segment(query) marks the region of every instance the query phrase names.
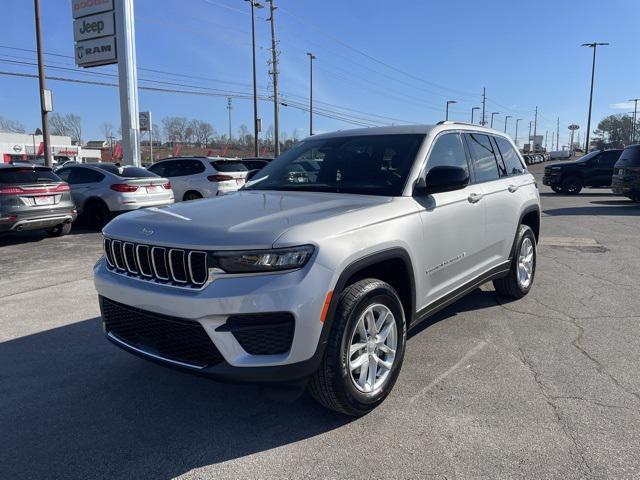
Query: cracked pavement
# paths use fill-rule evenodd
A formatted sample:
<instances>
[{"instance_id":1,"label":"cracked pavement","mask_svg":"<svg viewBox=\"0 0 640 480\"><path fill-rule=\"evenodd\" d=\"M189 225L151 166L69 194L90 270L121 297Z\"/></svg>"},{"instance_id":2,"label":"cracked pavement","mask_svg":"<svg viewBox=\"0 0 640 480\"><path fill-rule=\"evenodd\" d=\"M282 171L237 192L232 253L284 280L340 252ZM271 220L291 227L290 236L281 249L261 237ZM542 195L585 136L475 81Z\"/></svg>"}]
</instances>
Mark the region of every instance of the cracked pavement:
<instances>
[{"instance_id":1,"label":"cracked pavement","mask_svg":"<svg viewBox=\"0 0 640 480\"><path fill-rule=\"evenodd\" d=\"M513 302L498 298L489 283L411 331L404 367L394 390L382 407L355 421L324 410L306 397L290 405L264 399L256 387L225 385L166 369L132 357L102 339L96 298L91 281L91 267L100 250L100 235L82 230L61 240L30 233L0 239L0 476L4 478L353 478L617 478L640 479L640 207L603 190L587 190L575 197L556 195L540 183L543 205L542 236L594 239L599 247L540 245L534 289L525 299ZM540 177L544 165L535 165L531 170Z\"/></svg>"}]
</instances>

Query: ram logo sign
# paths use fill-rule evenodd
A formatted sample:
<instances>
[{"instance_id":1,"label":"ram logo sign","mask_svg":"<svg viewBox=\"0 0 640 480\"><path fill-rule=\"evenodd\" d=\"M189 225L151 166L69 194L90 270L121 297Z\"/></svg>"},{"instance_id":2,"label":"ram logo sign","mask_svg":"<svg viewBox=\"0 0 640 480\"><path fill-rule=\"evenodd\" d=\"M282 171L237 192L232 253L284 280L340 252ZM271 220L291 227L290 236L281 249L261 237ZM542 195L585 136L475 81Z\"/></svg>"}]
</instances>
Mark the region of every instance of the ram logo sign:
<instances>
[{"instance_id":1,"label":"ram logo sign","mask_svg":"<svg viewBox=\"0 0 640 480\"><path fill-rule=\"evenodd\" d=\"M117 62L116 45L114 37L99 38L101 39L89 40L76 43L75 50L75 55L76 65L84 67L110 64Z\"/></svg>"}]
</instances>

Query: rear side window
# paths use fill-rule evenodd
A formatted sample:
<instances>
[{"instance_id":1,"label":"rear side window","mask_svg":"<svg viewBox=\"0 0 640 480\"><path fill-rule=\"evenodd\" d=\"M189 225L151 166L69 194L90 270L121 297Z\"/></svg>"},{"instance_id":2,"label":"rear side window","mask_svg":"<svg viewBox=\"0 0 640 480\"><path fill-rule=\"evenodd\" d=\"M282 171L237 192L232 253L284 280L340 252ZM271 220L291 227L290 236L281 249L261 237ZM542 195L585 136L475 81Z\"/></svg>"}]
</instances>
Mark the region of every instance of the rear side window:
<instances>
[{"instance_id":1,"label":"rear side window","mask_svg":"<svg viewBox=\"0 0 640 480\"><path fill-rule=\"evenodd\" d=\"M489 136L481 134L465 134L466 139L469 149L474 170L476 183L484 182L498 179L500 175L497 162L496 153L490 140Z\"/></svg>"},{"instance_id":2,"label":"rear side window","mask_svg":"<svg viewBox=\"0 0 640 480\"><path fill-rule=\"evenodd\" d=\"M623 150L622 154L616 164L617 167L623 166L626 167L640 167L640 147L628 147Z\"/></svg>"},{"instance_id":3,"label":"rear side window","mask_svg":"<svg viewBox=\"0 0 640 480\"><path fill-rule=\"evenodd\" d=\"M508 175L519 175L525 173L526 170L522 164L518 155L514 148L509 141L501 137L496 137L495 140L505 165L506 171Z\"/></svg>"},{"instance_id":4,"label":"rear side window","mask_svg":"<svg viewBox=\"0 0 640 480\"><path fill-rule=\"evenodd\" d=\"M172 166L176 161L164 161L159 163L158 163L148 167L148 170L157 175L162 176L160 177L168 176L168 172L170 171Z\"/></svg>"},{"instance_id":5,"label":"rear side window","mask_svg":"<svg viewBox=\"0 0 640 480\"><path fill-rule=\"evenodd\" d=\"M105 175L97 171L88 168L76 167L72 167L69 169L69 173L67 182L72 185L75 184L96 183L102 181L105 177Z\"/></svg>"},{"instance_id":6,"label":"rear side window","mask_svg":"<svg viewBox=\"0 0 640 480\"><path fill-rule=\"evenodd\" d=\"M468 174L469 170L463 145L459 134L455 133L441 135L437 138L428 158L427 165L427 172L434 167L439 166L453 166L463 168Z\"/></svg>"},{"instance_id":7,"label":"rear side window","mask_svg":"<svg viewBox=\"0 0 640 480\"><path fill-rule=\"evenodd\" d=\"M43 183L60 182L61 180L52 170L45 168L12 168L8 169L0 169L0 183L11 184L26 184Z\"/></svg>"},{"instance_id":8,"label":"rear side window","mask_svg":"<svg viewBox=\"0 0 640 480\"><path fill-rule=\"evenodd\" d=\"M219 172L234 172L247 171L247 167L240 162L228 161L224 161L221 160L217 161L212 161L210 165Z\"/></svg>"},{"instance_id":9,"label":"rear side window","mask_svg":"<svg viewBox=\"0 0 640 480\"><path fill-rule=\"evenodd\" d=\"M613 168L613 167L619 158L621 152L618 150L612 150L610 151L604 151L601 155L598 160L599 166L606 168Z\"/></svg>"}]
</instances>

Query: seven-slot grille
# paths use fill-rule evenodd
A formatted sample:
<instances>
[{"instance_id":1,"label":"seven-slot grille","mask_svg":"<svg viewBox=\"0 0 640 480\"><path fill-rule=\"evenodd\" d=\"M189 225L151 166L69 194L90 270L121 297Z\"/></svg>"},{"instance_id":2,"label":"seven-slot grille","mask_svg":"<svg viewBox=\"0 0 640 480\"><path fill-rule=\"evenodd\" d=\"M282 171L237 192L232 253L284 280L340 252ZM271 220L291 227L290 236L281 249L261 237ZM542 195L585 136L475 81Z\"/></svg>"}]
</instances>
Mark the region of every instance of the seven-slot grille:
<instances>
[{"instance_id":1,"label":"seven-slot grille","mask_svg":"<svg viewBox=\"0 0 640 480\"><path fill-rule=\"evenodd\" d=\"M208 277L207 252L141 244L113 239L104 238L104 250L109 269L115 272L140 279L159 282L165 284L197 289L203 287L207 281Z\"/></svg>"}]
</instances>

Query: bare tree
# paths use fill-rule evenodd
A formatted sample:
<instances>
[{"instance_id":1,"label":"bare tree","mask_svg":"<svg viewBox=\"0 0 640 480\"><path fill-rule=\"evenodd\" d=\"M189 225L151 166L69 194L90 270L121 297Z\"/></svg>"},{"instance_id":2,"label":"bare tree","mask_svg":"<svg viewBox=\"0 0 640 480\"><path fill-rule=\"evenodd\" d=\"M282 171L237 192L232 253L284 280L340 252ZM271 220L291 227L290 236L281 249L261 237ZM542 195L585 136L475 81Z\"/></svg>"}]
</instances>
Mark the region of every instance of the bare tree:
<instances>
[{"instance_id":1,"label":"bare tree","mask_svg":"<svg viewBox=\"0 0 640 480\"><path fill-rule=\"evenodd\" d=\"M213 127L210 123L203 121L194 120L192 123L192 128L196 143L198 143L201 148L207 145L212 141L215 134L215 131Z\"/></svg>"},{"instance_id":2,"label":"bare tree","mask_svg":"<svg viewBox=\"0 0 640 480\"><path fill-rule=\"evenodd\" d=\"M101 132L103 133L105 140L109 140L109 138L113 136L113 125L109 122L103 122L101 125Z\"/></svg>"},{"instance_id":3,"label":"bare tree","mask_svg":"<svg viewBox=\"0 0 640 480\"><path fill-rule=\"evenodd\" d=\"M75 144L81 144L82 140L82 135L81 118L75 114L69 113L62 115L54 112L49 118L50 127L53 135L69 136Z\"/></svg>"},{"instance_id":4,"label":"bare tree","mask_svg":"<svg viewBox=\"0 0 640 480\"><path fill-rule=\"evenodd\" d=\"M161 143L162 141L162 128L157 124L153 124L152 127L152 134L153 142L157 143Z\"/></svg>"},{"instance_id":5,"label":"bare tree","mask_svg":"<svg viewBox=\"0 0 640 480\"><path fill-rule=\"evenodd\" d=\"M4 132L15 133L25 133L25 128L23 124L18 121L13 120L9 119L4 119L6 118L0 116L0 131Z\"/></svg>"},{"instance_id":6,"label":"bare tree","mask_svg":"<svg viewBox=\"0 0 640 480\"><path fill-rule=\"evenodd\" d=\"M271 147L271 146L275 145L275 133L273 124L270 124L265 133L265 137L267 141L267 145Z\"/></svg>"},{"instance_id":7,"label":"bare tree","mask_svg":"<svg viewBox=\"0 0 640 480\"><path fill-rule=\"evenodd\" d=\"M164 117L162 121L165 135L168 142L185 142L187 139L187 129L190 121L184 117Z\"/></svg>"},{"instance_id":8,"label":"bare tree","mask_svg":"<svg viewBox=\"0 0 640 480\"><path fill-rule=\"evenodd\" d=\"M239 135L239 140L242 145L247 145L251 143L252 144L249 139L249 137L253 138L252 137L249 133L248 127L244 124L241 124L238 129Z\"/></svg>"}]
</instances>

